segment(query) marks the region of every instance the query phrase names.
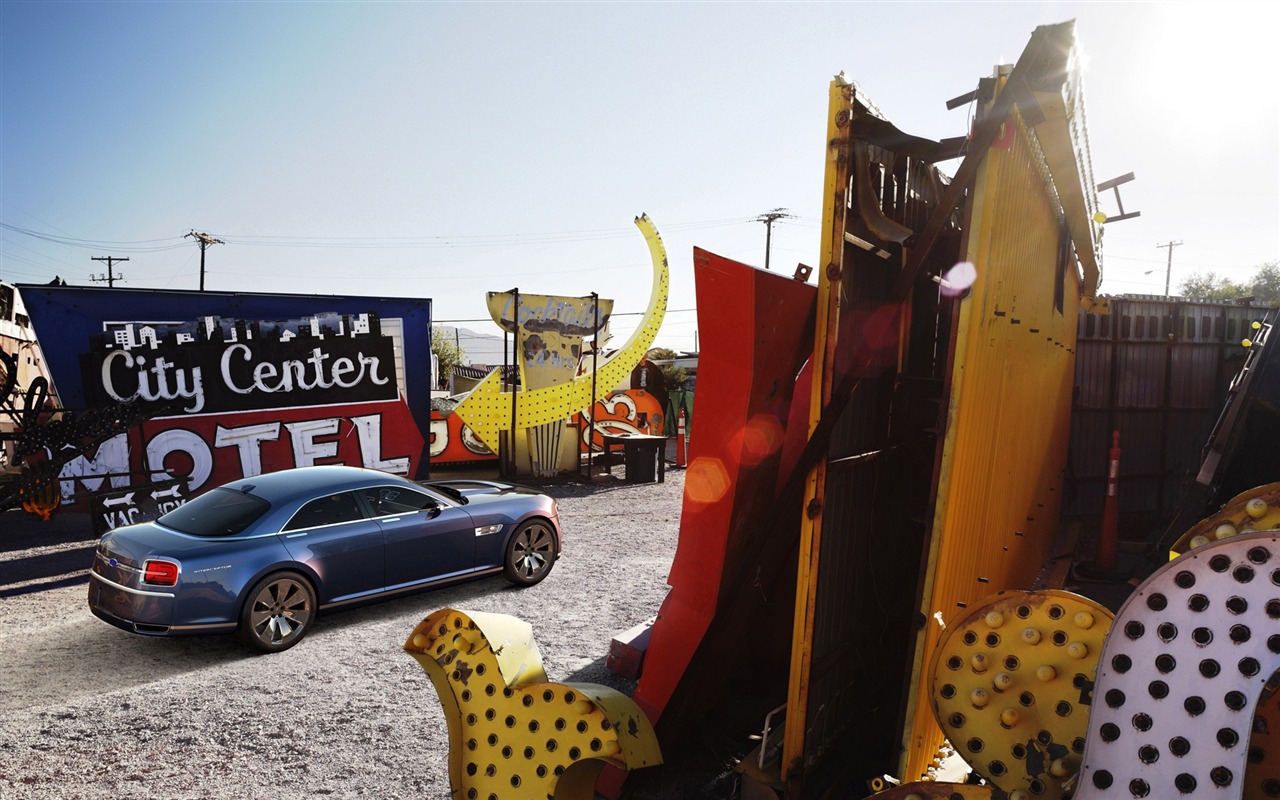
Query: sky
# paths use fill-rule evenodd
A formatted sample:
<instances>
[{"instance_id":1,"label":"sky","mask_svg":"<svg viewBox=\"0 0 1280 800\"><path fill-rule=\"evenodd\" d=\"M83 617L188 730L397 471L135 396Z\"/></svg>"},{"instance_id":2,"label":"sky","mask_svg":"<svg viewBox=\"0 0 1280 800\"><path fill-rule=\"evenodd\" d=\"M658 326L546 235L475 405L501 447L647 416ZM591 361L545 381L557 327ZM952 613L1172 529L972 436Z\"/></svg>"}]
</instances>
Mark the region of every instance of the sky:
<instances>
[{"instance_id":1,"label":"sky","mask_svg":"<svg viewBox=\"0 0 1280 800\"><path fill-rule=\"evenodd\" d=\"M1280 259L1280 103L1271 11L1255 3L979 2L596 2L4 2L0 2L0 281L100 285L110 256L124 288L196 289L201 257L192 230L223 240L205 252L207 290L430 297L436 321L497 335L483 301L490 290L614 298L613 344L621 345L648 306L653 268L633 217L647 212L663 237L671 268L670 302L656 345L687 351L698 345L692 254L695 246L760 267L765 263L765 212L786 209L772 227L770 268L790 274L798 263L818 265L828 85L842 71L903 131L937 140L966 134L973 108L945 106L1020 54L1036 26L1073 20L1086 62L1083 84L1094 175L1100 181L1134 171L1137 180L1120 188L1124 209L1142 216L1104 226L1102 294L1162 294L1195 272L1247 281L1261 264ZM1118 215L1114 194L1106 192L1100 207Z\"/></svg>"}]
</instances>

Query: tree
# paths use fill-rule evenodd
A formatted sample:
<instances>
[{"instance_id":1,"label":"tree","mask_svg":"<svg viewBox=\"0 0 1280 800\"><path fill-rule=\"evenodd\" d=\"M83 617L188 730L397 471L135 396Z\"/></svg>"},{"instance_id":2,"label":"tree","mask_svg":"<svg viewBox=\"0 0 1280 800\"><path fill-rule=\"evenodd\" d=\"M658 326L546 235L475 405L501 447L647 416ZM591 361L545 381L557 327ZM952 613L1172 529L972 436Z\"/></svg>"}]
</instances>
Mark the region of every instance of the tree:
<instances>
[{"instance_id":1,"label":"tree","mask_svg":"<svg viewBox=\"0 0 1280 800\"><path fill-rule=\"evenodd\" d=\"M1194 273L1180 283L1182 296L1196 300L1232 300L1250 296L1256 304L1280 304L1280 261L1271 261L1260 265L1250 281L1241 285L1226 278L1220 278L1213 271L1205 274Z\"/></svg>"},{"instance_id":2,"label":"tree","mask_svg":"<svg viewBox=\"0 0 1280 800\"><path fill-rule=\"evenodd\" d=\"M658 364L669 391L676 391L682 388L688 376L687 370L682 367L678 367L673 363ZM676 352L665 348L655 348L650 350L647 356L651 362L673 360L679 357Z\"/></svg>"},{"instance_id":3,"label":"tree","mask_svg":"<svg viewBox=\"0 0 1280 800\"><path fill-rule=\"evenodd\" d=\"M1280 261L1270 261L1260 266L1254 276L1253 281L1252 292L1256 301L1274 305L1280 304Z\"/></svg>"},{"instance_id":4,"label":"tree","mask_svg":"<svg viewBox=\"0 0 1280 800\"><path fill-rule=\"evenodd\" d=\"M462 365L466 352L457 344L455 334L439 326L432 328L431 350L437 359L439 372L438 380L442 386L446 385L455 368Z\"/></svg>"},{"instance_id":5,"label":"tree","mask_svg":"<svg viewBox=\"0 0 1280 800\"><path fill-rule=\"evenodd\" d=\"M1181 282L1181 293L1183 297L1195 300L1228 300L1243 296L1248 292L1246 288L1225 278L1221 278L1215 273L1211 271L1202 275L1198 273L1194 273Z\"/></svg>"}]
</instances>

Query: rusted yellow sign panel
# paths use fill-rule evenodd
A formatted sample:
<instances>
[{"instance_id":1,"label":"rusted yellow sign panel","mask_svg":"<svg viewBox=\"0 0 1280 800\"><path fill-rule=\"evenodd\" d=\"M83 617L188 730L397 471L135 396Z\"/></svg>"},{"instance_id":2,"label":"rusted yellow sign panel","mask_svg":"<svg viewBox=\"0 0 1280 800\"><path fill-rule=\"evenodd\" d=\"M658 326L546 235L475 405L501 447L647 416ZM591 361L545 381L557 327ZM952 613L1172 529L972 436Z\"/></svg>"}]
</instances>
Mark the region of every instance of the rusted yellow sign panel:
<instances>
[{"instance_id":1,"label":"rusted yellow sign panel","mask_svg":"<svg viewBox=\"0 0 1280 800\"><path fill-rule=\"evenodd\" d=\"M976 182L966 258L978 267L978 277L960 309L948 424L943 445L929 563L922 594L924 616L945 618L992 589L1028 588L1041 567L1057 531L1067 449L1074 372L1079 271L1066 258L1060 237L1061 211L1052 188L1039 177L1043 157L1030 130L1015 113L1009 145L991 150ZM927 703L916 701L907 744L904 778L921 774L943 739ZM925 626L917 663L916 698L927 698L927 676L918 667L929 662L941 636L940 626ZM1054 288L1065 280L1059 299Z\"/></svg>"},{"instance_id":2,"label":"rusted yellow sign panel","mask_svg":"<svg viewBox=\"0 0 1280 800\"><path fill-rule=\"evenodd\" d=\"M488 309L493 320L506 331L516 335L521 384L531 389L545 388L572 380L580 363L583 339L595 336L595 330L607 327L613 307L613 300L590 297L571 297L505 292L490 292L487 296Z\"/></svg>"}]
</instances>

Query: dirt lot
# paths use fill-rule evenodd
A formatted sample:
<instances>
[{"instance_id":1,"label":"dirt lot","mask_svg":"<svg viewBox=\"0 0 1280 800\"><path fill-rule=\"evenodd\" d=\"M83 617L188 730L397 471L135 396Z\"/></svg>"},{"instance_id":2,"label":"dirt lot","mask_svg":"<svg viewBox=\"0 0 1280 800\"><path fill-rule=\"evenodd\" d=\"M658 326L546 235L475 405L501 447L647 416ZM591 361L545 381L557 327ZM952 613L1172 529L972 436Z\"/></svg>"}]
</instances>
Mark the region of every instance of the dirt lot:
<instances>
[{"instance_id":1,"label":"dirt lot","mask_svg":"<svg viewBox=\"0 0 1280 800\"><path fill-rule=\"evenodd\" d=\"M532 623L549 679L603 683L630 692L632 687L603 668L610 637L656 614L667 589L665 582L676 544L684 475L672 470L664 484L555 485L543 489L560 500L565 555L543 584L517 591L497 577L321 617L305 641L280 655L254 656L230 636L164 639L127 634L98 621L86 609L84 575L93 539L86 518L67 515L55 524L32 528L17 511L0 514L0 798L300 798L306 797L449 798L446 725L437 695L422 668L400 648L416 622L443 607L512 614Z\"/></svg>"}]
</instances>

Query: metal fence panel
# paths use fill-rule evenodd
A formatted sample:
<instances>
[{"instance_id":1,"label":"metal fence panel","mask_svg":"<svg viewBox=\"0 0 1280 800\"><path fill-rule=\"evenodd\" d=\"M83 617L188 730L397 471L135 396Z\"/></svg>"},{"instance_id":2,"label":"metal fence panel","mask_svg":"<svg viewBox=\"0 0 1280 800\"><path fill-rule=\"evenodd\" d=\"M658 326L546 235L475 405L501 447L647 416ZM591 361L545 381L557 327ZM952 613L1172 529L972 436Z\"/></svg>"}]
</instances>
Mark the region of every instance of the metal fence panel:
<instances>
[{"instance_id":1,"label":"metal fence panel","mask_svg":"<svg viewBox=\"0 0 1280 800\"><path fill-rule=\"evenodd\" d=\"M1106 482L1107 456L1112 430L1121 433L1121 453L1118 500L1122 538L1143 540L1160 528L1199 469L1202 451L1246 352L1240 342L1251 334L1250 324L1267 313L1265 308L1216 302L1145 296L1112 298L1109 316L1080 312L1069 468L1064 495L1064 517L1093 517L1101 514Z\"/></svg>"}]
</instances>

